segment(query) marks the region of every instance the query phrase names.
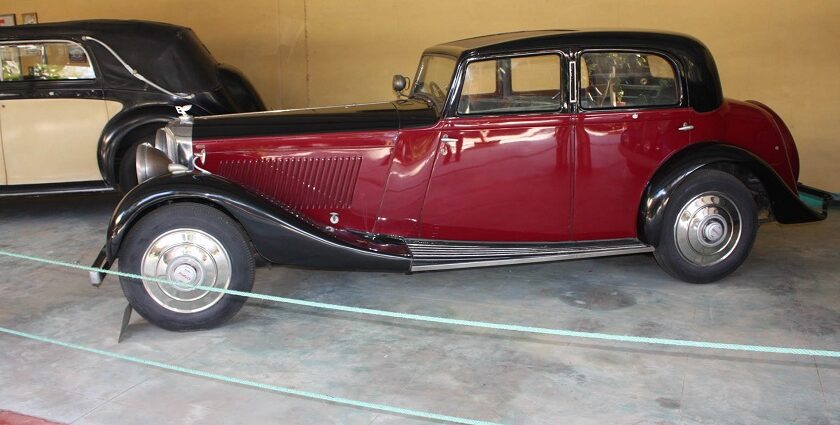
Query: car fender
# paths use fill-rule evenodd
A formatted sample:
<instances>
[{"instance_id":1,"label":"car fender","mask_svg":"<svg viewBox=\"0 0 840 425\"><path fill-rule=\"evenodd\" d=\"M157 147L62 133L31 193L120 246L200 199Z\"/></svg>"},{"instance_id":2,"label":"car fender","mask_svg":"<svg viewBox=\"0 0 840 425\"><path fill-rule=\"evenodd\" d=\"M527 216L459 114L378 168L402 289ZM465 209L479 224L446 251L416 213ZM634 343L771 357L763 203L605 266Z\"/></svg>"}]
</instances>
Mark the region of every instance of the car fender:
<instances>
[{"instance_id":1,"label":"car fender","mask_svg":"<svg viewBox=\"0 0 840 425\"><path fill-rule=\"evenodd\" d=\"M675 154L659 167L650 180L640 202L638 227L639 239L654 246L658 245L660 232L666 208L681 182L691 174L701 169L715 168L729 172L734 166L749 172L760 180L765 189L773 215L779 223L788 224L817 221L825 218L825 214L811 209L799 198L796 189L789 187L772 167L756 155L742 148L717 142L704 142L691 145Z\"/></svg>"},{"instance_id":2,"label":"car fender","mask_svg":"<svg viewBox=\"0 0 840 425\"><path fill-rule=\"evenodd\" d=\"M229 94L236 105L236 112L251 112L264 111L267 109L265 104L257 91L252 84L239 69L233 66L225 64L219 64L218 67L219 76L222 81L222 85Z\"/></svg>"},{"instance_id":3,"label":"car fender","mask_svg":"<svg viewBox=\"0 0 840 425\"><path fill-rule=\"evenodd\" d=\"M144 126L158 124L162 127L170 121L178 117L173 105L159 104L161 105L145 106L122 111L113 117L104 128L98 144L98 163L103 179L112 185L116 185L116 157L127 137L134 131Z\"/></svg>"},{"instance_id":4,"label":"car fender","mask_svg":"<svg viewBox=\"0 0 840 425\"><path fill-rule=\"evenodd\" d=\"M137 221L154 209L174 202L197 202L216 207L230 216L241 225L257 253L270 262L298 266L338 269L355 269L409 271L410 257L376 252L351 245L337 238L326 231L311 224L304 219L220 176L202 173L181 173L159 176L142 183L128 192L116 208L108 228L105 250L107 258L111 262L119 255L121 243Z\"/></svg>"}]
</instances>

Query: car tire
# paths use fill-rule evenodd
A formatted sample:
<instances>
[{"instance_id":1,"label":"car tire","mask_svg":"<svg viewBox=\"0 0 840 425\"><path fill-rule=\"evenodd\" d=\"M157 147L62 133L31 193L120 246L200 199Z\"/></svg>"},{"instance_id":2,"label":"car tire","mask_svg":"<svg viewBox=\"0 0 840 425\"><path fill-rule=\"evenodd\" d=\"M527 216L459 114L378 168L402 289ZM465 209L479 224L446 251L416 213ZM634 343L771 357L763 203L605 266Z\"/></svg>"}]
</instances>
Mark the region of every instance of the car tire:
<instances>
[{"instance_id":1,"label":"car tire","mask_svg":"<svg viewBox=\"0 0 840 425\"><path fill-rule=\"evenodd\" d=\"M144 143L148 143L154 146L155 138L154 133L140 137L133 141L130 147L125 151L120 159L118 174L118 184L121 191L125 193L138 184L136 169L136 152L139 145Z\"/></svg>"},{"instance_id":2,"label":"car tire","mask_svg":"<svg viewBox=\"0 0 840 425\"><path fill-rule=\"evenodd\" d=\"M171 281L179 282L181 286L120 276L121 287L132 308L148 321L162 328L175 331L187 331L213 328L224 323L236 314L246 301L245 297L197 289L193 286L198 285L248 292L254 287L255 259L246 235L239 225L227 215L213 207L194 203L175 203L158 208L140 219L127 234L118 255L120 271L134 275L153 276Z\"/></svg>"},{"instance_id":3,"label":"car tire","mask_svg":"<svg viewBox=\"0 0 840 425\"><path fill-rule=\"evenodd\" d=\"M752 248L756 237L758 224L756 203L751 193L743 183L732 175L716 170L700 170L688 176L677 188L665 209L659 242L654 254L659 265L672 276L691 283L710 283L721 279L733 272L744 262Z\"/></svg>"}]
</instances>

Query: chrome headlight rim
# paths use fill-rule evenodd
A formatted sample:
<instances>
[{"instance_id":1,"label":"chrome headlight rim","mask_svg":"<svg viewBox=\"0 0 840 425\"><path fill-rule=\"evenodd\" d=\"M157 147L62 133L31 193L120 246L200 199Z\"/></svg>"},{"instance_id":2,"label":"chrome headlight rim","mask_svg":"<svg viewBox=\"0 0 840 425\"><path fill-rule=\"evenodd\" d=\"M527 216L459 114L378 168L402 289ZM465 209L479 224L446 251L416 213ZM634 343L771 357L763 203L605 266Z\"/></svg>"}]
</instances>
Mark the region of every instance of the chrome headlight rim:
<instances>
[{"instance_id":1,"label":"chrome headlight rim","mask_svg":"<svg viewBox=\"0 0 840 425\"><path fill-rule=\"evenodd\" d=\"M135 157L135 163L137 180L138 184L142 183L152 178L165 174L169 172L169 165L173 163L165 153L148 143L138 145Z\"/></svg>"},{"instance_id":2,"label":"chrome headlight rim","mask_svg":"<svg viewBox=\"0 0 840 425\"><path fill-rule=\"evenodd\" d=\"M192 118L179 118L171 121L165 126L156 132L154 146L148 143L140 146L144 146L142 156L139 147L135 160L138 184L167 172L170 164L180 164L182 170L194 170L192 138ZM163 163L163 158L167 159L166 167L162 167ZM156 150L159 154L153 153L148 150Z\"/></svg>"}]
</instances>

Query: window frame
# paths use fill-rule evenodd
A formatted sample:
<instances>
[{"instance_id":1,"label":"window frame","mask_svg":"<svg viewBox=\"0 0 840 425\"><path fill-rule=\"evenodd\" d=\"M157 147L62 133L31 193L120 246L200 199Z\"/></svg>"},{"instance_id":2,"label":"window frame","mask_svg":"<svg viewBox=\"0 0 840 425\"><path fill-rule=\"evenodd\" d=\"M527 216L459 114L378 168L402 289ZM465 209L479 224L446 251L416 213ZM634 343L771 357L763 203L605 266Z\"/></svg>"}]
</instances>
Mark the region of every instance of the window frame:
<instances>
[{"instance_id":1,"label":"window frame","mask_svg":"<svg viewBox=\"0 0 840 425\"><path fill-rule=\"evenodd\" d=\"M419 96L423 99L428 99L431 103L435 105L436 112L440 115L443 115L448 107L450 94L456 83L455 79L457 78L459 71L458 57L446 54L433 52L428 53L424 52L420 57L413 80L409 82L411 90L409 94L410 98L415 96L415 87L421 70L420 67L422 65L424 57L429 56L437 56L453 60L455 61L455 65L452 76L450 76L450 89L448 94L447 92L447 97L443 100L441 105L439 105L425 93Z\"/></svg>"},{"instance_id":2,"label":"window frame","mask_svg":"<svg viewBox=\"0 0 840 425\"><path fill-rule=\"evenodd\" d=\"M569 102L569 94L570 88L568 66L570 55L565 51L558 49L515 52L503 53L471 57L466 59L458 66L451 104L450 116L463 118L516 116L551 115L571 113L571 106ZM514 111L504 112L496 111L484 113L472 113L466 114L458 112L458 107L464 86L467 69L471 63L476 62L509 58L535 56L554 55L560 57L560 73L561 79L560 84L561 94L559 108L552 110L524 111ZM497 92L499 89L497 81Z\"/></svg>"},{"instance_id":3,"label":"window frame","mask_svg":"<svg viewBox=\"0 0 840 425\"><path fill-rule=\"evenodd\" d=\"M575 101L576 107L579 112L599 112L622 111L639 111L659 109L681 108L686 106L686 97L684 72L678 61L670 54L664 51L653 49L613 48L599 48L583 49L576 52L574 56L575 60L575 77L574 86L576 97ZM671 64L675 72L675 78L677 93L677 102L663 105L627 106L587 108L582 106L580 95L581 67L582 56L588 53L619 53L642 54L651 54L656 55L666 60Z\"/></svg>"},{"instance_id":4,"label":"window frame","mask_svg":"<svg viewBox=\"0 0 840 425\"><path fill-rule=\"evenodd\" d=\"M75 45L83 49L86 55L89 64L94 74L94 78L86 79L65 79L43 80L0 81L0 87L5 86L28 84L49 85L56 85L60 86L67 85L93 85L101 80L101 73L97 63L90 51L83 42L70 39L21 39L19 40L6 40L0 41L0 46L16 45L37 44L63 43Z\"/></svg>"}]
</instances>

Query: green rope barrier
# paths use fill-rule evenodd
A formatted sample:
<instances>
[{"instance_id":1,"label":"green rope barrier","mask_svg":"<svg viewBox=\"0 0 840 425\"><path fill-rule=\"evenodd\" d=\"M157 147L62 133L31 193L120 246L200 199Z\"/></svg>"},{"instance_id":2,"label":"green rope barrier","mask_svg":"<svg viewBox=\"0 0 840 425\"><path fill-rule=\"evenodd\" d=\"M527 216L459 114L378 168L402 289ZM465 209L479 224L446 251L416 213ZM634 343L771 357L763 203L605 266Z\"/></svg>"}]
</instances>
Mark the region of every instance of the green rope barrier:
<instances>
[{"instance_id":1,"label":"green rope barrier","mask_svg":"<svg viewBox=\"0 0 840 425\"><path fill-rule=\"evenodd\" d=\"M6 328L0 326L0 332L76 350L92 353L121 360L162 369L239 385L308 398L390 413L467 425L499 425L495 423L410 409L409 409L333 396L252 381L160 362L70 343Z\"/></svg>"},{"instance_id":2,"label":"green rope barrier","mask_svg":"<svg viewBox=\"0 0 840 425\"><path fill-rule=\"evenodd\" d=\"M696 348L810 356L840 358L840 351L821 350L798 348L739 344L647 337L588 332L474 321L396 312L309 301L241 291L202 286L196 286L195 289L295 305L377 316L461 326L537 334L621 342ZM0 250L0 255L93 272L98 272L135 279L161 283L175 286L177 283L162 279L86 266Z\"/></svg>"}]
</instances>

